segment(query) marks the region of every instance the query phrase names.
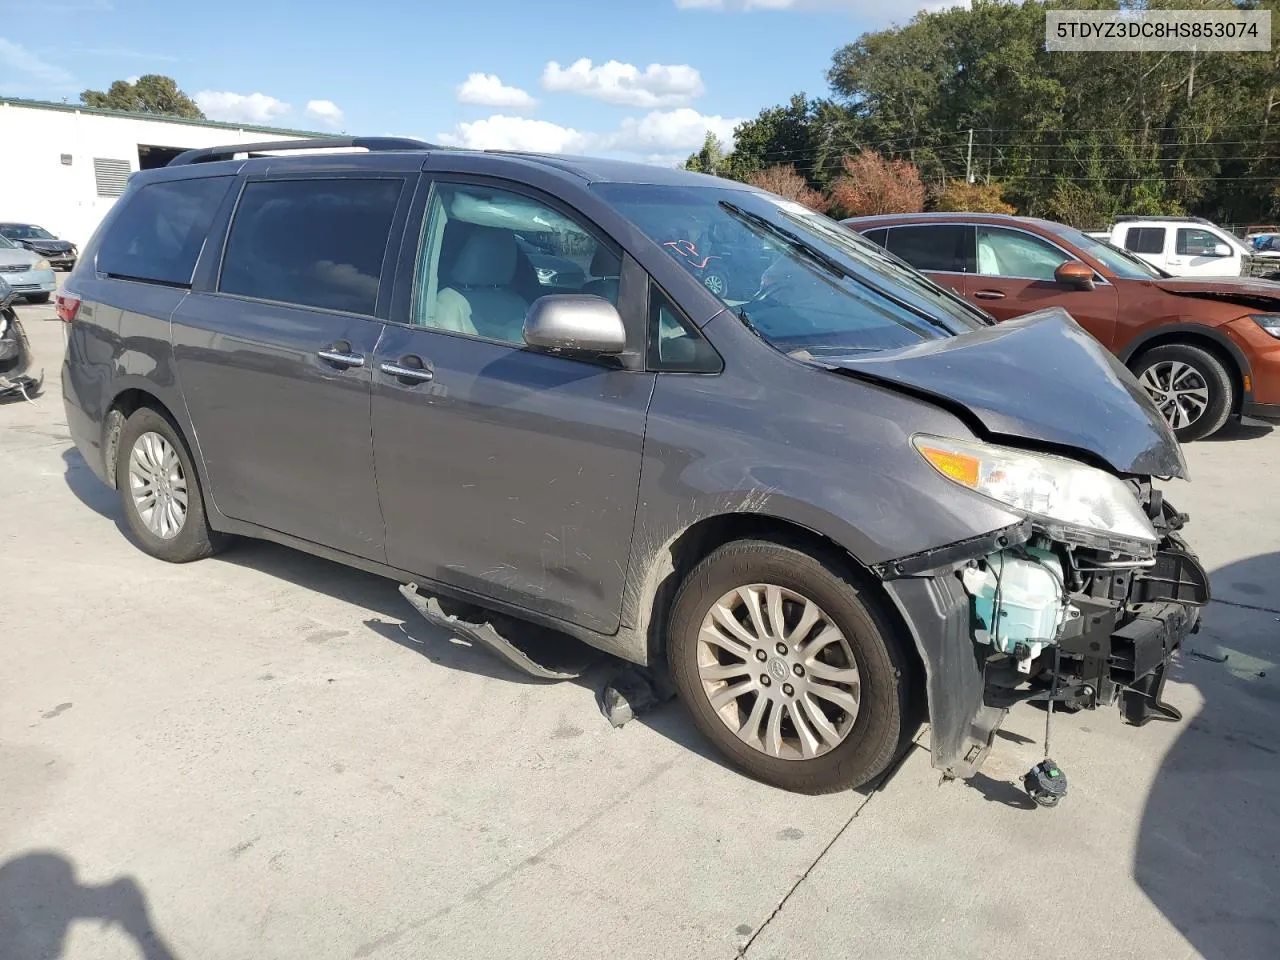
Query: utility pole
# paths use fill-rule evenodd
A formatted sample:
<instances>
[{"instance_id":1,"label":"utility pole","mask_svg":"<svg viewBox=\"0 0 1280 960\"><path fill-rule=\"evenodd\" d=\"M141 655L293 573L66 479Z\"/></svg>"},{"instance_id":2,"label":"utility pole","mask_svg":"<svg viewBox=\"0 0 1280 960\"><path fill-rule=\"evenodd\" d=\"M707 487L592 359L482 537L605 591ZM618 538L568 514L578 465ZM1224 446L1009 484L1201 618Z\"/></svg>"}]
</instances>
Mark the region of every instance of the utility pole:
<instances>
[{"instance_id":1,"label":"utility pole","mask_svg":"<svg viewBox=\"0 0 1280 960\"><path fill-rule=\"evenodd\" d=\"M974 182L972 172L973 127L968 130L968 144L966 166L966 183L971 184Z\"/></svg>"}]
</instances>

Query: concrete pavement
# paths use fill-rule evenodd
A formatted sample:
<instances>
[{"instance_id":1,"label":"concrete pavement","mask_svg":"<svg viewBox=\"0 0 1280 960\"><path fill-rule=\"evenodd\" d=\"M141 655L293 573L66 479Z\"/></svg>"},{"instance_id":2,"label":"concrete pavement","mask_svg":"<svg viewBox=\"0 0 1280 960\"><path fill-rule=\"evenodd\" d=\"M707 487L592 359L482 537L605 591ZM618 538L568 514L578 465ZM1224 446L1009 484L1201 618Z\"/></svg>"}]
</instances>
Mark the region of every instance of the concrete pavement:
<instances>
[{"instance_id":1,"label":"concrete pavement","mask_svg":"<svg viewBox=\"0 0 1280 960\"><path fill-rule=\"evenodd\" d=\"M1273 491L1280 468L1280 432L1251 428L1188 448L1194 483L1170 485L1166 495L1194 518L1188 534L1213 571L1216 596L1194 648L1226 663L1185 656L1168 696L1189 719L1129 729L1111 709L1060 718L1053 754L1070 775L1071 796L1055 811L1029 808L1015 782L1038 757L1043 713L1017 708L979 779L942 785L929 765L926 733L892 779L872 793L803 798L763 787L722 766L673 703L617 731L600 716L594 697L607 663L577 683L535 684L417 619L390 582L268 544L243 542L220 558L180 567L148 559L123 536L115 495L96 480L69 445L57 386L63 331L47 306L20 311L47 370L44 396L0 407L0 956L243 958L625 957L700 958L912 957L1273 958L1280 935L1280 671L1280 514Z\"/></svg>"}]
</instances>

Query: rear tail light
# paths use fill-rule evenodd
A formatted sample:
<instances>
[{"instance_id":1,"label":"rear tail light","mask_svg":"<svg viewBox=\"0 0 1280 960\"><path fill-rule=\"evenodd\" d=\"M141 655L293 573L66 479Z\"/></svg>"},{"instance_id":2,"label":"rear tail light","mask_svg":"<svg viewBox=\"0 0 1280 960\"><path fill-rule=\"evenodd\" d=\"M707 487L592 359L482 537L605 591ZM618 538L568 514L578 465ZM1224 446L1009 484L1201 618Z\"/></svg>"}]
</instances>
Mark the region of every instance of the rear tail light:
<instances>
[{"instance_id":1,"label":"rear tail light","mask_svg":"<svg viewBox=\"0 0 1280 960\"><path fill-rule=\"evenodd\" d=\"M55 306L57 315L60 320L69 323L75 320L81 303L80 298L71 294L59 292L56 297Z\"/></svg>"}]
</instances>

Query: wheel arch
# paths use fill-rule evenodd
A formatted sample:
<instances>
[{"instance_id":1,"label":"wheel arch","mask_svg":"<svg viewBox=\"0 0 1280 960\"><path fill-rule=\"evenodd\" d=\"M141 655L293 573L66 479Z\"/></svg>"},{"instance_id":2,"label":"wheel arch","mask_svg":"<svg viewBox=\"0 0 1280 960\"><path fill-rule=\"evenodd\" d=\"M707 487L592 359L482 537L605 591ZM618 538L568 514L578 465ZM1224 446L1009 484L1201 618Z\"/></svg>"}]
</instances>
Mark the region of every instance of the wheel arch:
<instances>
[{"instance_id":1,"label":"wheel arch","mask_svg":"<svg viewBox=\"0 0 1280 960\"><path fill-rule=\"evenodd\" d=\"M913 709L924 708L925 668L918 648L903 617L881 582L853 552L832 538L791 518L760 512L728 511L703 517L681 529L651 551L641 574L629 587L623 610L625 623L629 605L637 636L646 644L646 662L655 663L666 659L667 625L677 590L695 566L719 547L738 540L765 540L797 549L846 569L866 587L874 591L886 616L890 618L899 635L899 644L912 672L909 687L914 693Z\"/></svg>"},{"instance_id":2,"label":"wheel arch","mask_svg":"<svg viewBox=\"0 0 1280 960\"><path fill-rule=\"evenodd\" d=\"M155 391L148 389L147 385L132 384L119 390L112 399L103 420L102 450L106 477L114 488L116 468L119 454L118 443L123 424L136 410L144 408L152 409L169 421L184 444L197 472L197 480L203 491L208 489L201 460L188 423Z\"/></svg>"},{"instance_id":3,"label":"wheel arch","mask_svg":"<svg viewBox=\"0 0 1280 960\"><path fill-rule=\"evenodd\" d=\"M1181 344L1205 350L1222 362L1232 382L1233 390L1231 413L1238 414L1243 403L1252 396L1252 391L1246 388L1246 379L1251 380L1251 369L1242 351L1223 334L1213 328L1195 324L1176 324L1158 328L1130 343L1120 354L1120 359L1136 374L1136 366L1143 355L1156 347Z\"/></svg>"}]
</instances>

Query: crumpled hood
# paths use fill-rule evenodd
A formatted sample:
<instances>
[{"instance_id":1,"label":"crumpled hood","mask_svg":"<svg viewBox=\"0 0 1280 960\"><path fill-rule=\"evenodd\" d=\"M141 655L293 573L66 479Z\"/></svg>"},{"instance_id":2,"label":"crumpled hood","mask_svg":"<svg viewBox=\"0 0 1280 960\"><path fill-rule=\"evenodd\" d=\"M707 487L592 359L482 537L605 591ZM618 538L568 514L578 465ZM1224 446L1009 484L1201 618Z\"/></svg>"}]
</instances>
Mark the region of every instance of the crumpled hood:
<instances>
[{"instance_id":1,"label":"crumpled hood","mask_svg":"<svg viewBox=\"0 0 1280 960\"><path fill-rule=\"evenodd\" d=\"M1177 295L1236 302L1252 306L1269 304L1274 307L1280 307L1280 283L1268 280L1245 278L1170 278L1151 281L1155 286L1166 292Z\"/></svg>"},{"instance_id":2,"label":"crumpled hood","mask_svg":"<svg viewBox=\"0 0 1280 960\"><path fill-rule=\"evenodd\" d=\"M61 240L40 240L36 239L19 241L31 249L42 254L55 254L66 253L71 250L71 243Z\"/></svg>"},{"instance_id":3,"label":"crumpled hood","mask_svg":"<svg viewBox=\"0 0 1280 960\"><path fill-rule=\"evenodd\" d=\"M1003 438L1040 443L1087 452L1124 474L1186 477L1187 469L1180 446L1168 425L1127 368L1073 320L1064 309L1050 308L958 336L928 341L904 349L840 358L822 358L821 364L839 372L937 398L943 405L963 408L995 441Z\"/></svg>"}]
</instances>

